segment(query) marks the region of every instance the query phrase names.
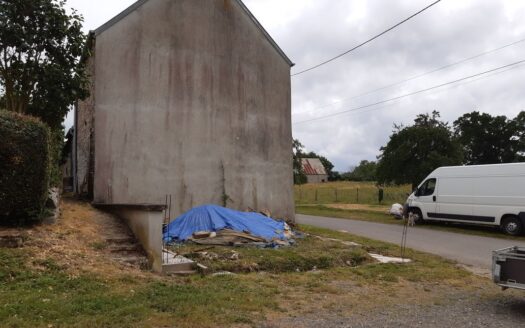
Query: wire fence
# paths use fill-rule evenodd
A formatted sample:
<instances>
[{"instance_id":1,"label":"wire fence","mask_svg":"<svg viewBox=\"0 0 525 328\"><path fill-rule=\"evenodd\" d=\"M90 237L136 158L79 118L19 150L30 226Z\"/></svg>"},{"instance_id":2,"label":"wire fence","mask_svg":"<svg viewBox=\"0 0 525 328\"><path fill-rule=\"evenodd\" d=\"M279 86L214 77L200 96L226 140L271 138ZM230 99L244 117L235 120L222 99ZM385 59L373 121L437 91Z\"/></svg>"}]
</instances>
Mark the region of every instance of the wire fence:
<instances>
[{"instance_id":1,"label":"wire fence","mask_svg":"<svg viewBox=\"0 0 525 328\"><path fill-rule=\"evenodd\" d=\"M394 203L404 203L410 190L410 186L387 187L383 188L383 196L380 202L380 189L368 187L342 188L332 188L320 187L314 188L310 187L296 186L295 191L295 200L296 204L329 204L334 203L357 204L379 204L390 205Z\"/></svg>"}]
</instances>

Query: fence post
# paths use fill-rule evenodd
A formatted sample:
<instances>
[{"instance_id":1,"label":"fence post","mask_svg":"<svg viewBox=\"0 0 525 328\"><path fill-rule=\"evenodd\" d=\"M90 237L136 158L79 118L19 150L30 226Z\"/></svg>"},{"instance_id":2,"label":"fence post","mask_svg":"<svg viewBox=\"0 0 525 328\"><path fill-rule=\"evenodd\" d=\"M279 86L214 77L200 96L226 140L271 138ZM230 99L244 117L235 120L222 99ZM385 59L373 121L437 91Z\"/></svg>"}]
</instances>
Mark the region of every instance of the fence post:
<instances>
[{"instance_id":1,"label":"fence post","mask_svg":"<svg viewBox=\"0 0 525 328\"><path fill-rule=\"evenodd\" d=\"M338 200L338 193L337 188L334 189L335 193L335 201L337 204Z\"/></svg>"},{"instance_id":2,"label":"fence post","mask_svg":"<svg viewBox=\"0 0 525 328\"><path fill-rule=\"evenodd\" d=\"M357 204L359 204L359 188L357 188L357 192L356 196L357 200Z\"/></svg>"},{"instance_id":3,"label":"fence post","mask_svg":"<svg viewBox=\"0 0 525 328\"><path fill-rule=\"evenodd\" d=\"M318 190L316 187L315 192L315 202L319 201L318 200Z\"/></svg>"}]
</instances>

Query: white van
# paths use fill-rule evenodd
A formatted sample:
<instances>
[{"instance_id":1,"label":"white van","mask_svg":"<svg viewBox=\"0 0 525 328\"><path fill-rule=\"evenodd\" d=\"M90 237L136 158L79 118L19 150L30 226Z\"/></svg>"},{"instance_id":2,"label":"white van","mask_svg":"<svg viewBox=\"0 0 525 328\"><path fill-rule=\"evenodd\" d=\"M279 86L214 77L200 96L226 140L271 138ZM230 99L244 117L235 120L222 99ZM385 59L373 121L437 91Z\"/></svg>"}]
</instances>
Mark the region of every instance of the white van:
<instances>
[{"instance_id":1,"label":"white van","mask_svg":"<svg viewBox=\"0 0 525 328\"><path fill-rule=\"evenodd\" d=\"M503 231L510 235L519 235L525 230L525 163L446 167L438 168L429 175L407 199L407 211L416 216L415 221L431 220L495 226L500 226Z\"/></svg>"}]
</instances>

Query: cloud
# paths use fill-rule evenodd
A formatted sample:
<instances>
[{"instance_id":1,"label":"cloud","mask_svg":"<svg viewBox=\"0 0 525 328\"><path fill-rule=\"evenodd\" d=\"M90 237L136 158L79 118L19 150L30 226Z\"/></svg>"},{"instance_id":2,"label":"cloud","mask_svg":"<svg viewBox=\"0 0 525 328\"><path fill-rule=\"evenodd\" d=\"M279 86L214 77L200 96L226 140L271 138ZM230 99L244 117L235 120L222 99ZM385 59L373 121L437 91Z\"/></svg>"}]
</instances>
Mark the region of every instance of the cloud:
<instances>
[{"instance_id":1,"label":"cloud","mask_svg":"<svg viewBox=\"0 0 525 328\"><path fill-rule=\"evenodd\" d=\"M351 100L346 99L504 45L525 38L525 2L518 0L473 0L449 1L445 0L393 31L358 50L323 67L292 79L292 97L293 117L295 122L361 106L415 91L524 59L525 42L404 84ZM335 165L337 170L343 171L365 159L374 160L379 153L379 148L387 143L394 123L410 124L418 113L440 111L444 120L451 122L464 113L476 110L512 117L525 108L525 97L522 90L525 83L525 64L511 70L471 82L445 88L324 120L294 126L294 137L299 138L306 148L328 157ZM348 0L244 0L245 3L277 42L296 64L295 72L309 67L336 55L371 37L429 4L430 0L370 1ZM68 5L75 7L86 17L86 29L95 29L134 2L130 0L69 0ZM342 101L336 104L318 108L336 101Z\"/></svg>"},{"instance_id":2,"label":"cloud","mask_svg":"<svg viewBox=\"0 0 525 328\"><path fill-rule=\"evenodd\" d=\"M517 1L444 1L384 36L346 56L318 69L293 78L293 117L297 122L369 104L426 88L524 59L525 42L463 64L412 81L408 83L355 99L343 101L328 107L319 107L390 84L498 47L525 38L523 22L525 3ZM383 105L305 124L294 125L294 134L308 149L321 153L333 161L337 170L344 170L363 159L374 160L379 153L379 148L387 143L394 123L410 124L417 114L437 110L441 112L443 119L452 122L464 113L476 110L513 117L521 110L525 110L524 98L520 87L525 81L525 67L521 67L472 82L440 89ZM332 57L369 38L427 5L428 1L319 1L313 5L297 8L298 12L284 28L272 24L271 15L262 18L270 32L297 65L294 71L299 71Z\"/></svg>"}]
</instances>

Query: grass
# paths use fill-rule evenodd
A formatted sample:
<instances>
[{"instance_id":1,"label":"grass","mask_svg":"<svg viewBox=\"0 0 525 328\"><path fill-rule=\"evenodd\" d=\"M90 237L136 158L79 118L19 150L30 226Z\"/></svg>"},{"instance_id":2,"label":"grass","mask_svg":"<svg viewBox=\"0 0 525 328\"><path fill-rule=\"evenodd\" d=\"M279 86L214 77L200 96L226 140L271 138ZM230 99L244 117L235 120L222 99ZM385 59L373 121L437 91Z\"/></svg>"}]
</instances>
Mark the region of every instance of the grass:
<instances>
[{"instance_id":1,"label":"grass","mask_svg":"<svg viewBox=\"0 0 525 328\"><path fill-rule=\"evenodd\" d=\"M262 249L251 247L237 247L237 248L217 246L207 250L208 256L204 258L194 251L204 248L200 245L189 245L174 249L176 252L185 256L191 258L208 267L211 272L225 271L236 272L252 272L261 271L274 273L295 272L303 272L315 269L328 269L338 267L354 267L372 261L366 251L359 247L350 247L339 242L322 240L313 236L308 236L296 240L296 244L292 247L284 247L277 249L268 248ZM210 258L209 254L213 254L213 259Z\"/></svg>"},{"instance_id":2,"label":"grass","mask_svg":"<svg viewBox=\"0 0 525 328\"><path fill-rule=\"evenodd\" d=\"M374 263L356 267L349 270L353 275L357 276L362 283L372 284L379 281L396 282L400 280L404 280L416 282L443 282L461 279L471 276L469 273L457 267L454 262L445 260L437 256L411 250L407 250L406 256L412 259L413 263L403 264L382 264ZM304 231L308 233L325 236L342 240L355 242L363 245L363 249L369 252L382 254L388 256L400 256L400 250L399 246L392 244L361 237L346 233L308 226L300 226ZM341 268L335 270L340 273Z\"/></svg>"},{"instance_id":3,"label":"grass","mask_svg":"<svg viewBox=\"0 0 525 328\"><path fill-rule=\"evenodd\" d=\"M413 263L403 265L370 263L366 250L388 255L399 255L399 248L394 245L333 231L306 226L301 226L306 233L357 242L363 245L363 249L345 246L337 242L324 242L313 237L301 239L295 247L277 249L234 248L240 255L239 263L234 265L225 260L207 264L217 270L226 269L239 272L244 271L235 269L239 264L255 262L258 266L257 270L266 274L250 273L227 276L158 277L154 275L136 276L124 273L109 277L87 272L72 274L51 257L35 261L31 253L24 249L0 249L0 318L2 326L23 327L46 326L66 326L83 327L87 326L136 327L163 326L176 324L181 327L210 327L243 324L253 325L264 319L267 312L285 316L290 304L300 304L319 295L330 295L332 302L336 297L347 298L358 306L365 306L356 290L346 291L333 284L339 281L349 281L360 286L368 286L361 296L373 297L368 304L379 304L384 296L382 288L395 288L401 281L438 283L443 284L459 282L466 285L474 279L469 273L438 257L408 250L408 256L414 259ZM222 255L231 253L231 247L213 250ZM320 274L309 273L315 266Z\"/></svg>"},{"instance_id":4,"label":"grass","mask_svg":"<svg viewBox=\"0 0 525 328\"><path fill-rule=\"evenodd\" d=\"M340 182L332 182L315 184L295 185L294 189L296 204L317 204L340 203L371 204L378 204L378 189L375 183L371 182L361 182L344 181ZM384 194L383 203L404 203L407 197L407 193L411 192L411 185L403 185L401 186L388 186L384 187Z\"/></svg>"},{"instance_id":5,"label":"grass","mask_svg":"<svg viewBox=\"0 0 525 328\"><path fill-rule=\"evenodd\" d=\"M330 217L382 223L398 225L402 225L404 221L395 219L393 216L373 210L363 210L343 209L333 208L323 205L296 205L296 213L324 217ZM437 230L480 236L498 238L510 240L525 240L525 236L510 236L503 233L496 227L490 227L440 222L426 222L418 227Z\"/></svg>"},{"instance_id":6,"label":"grass","mask_svg":"<svg viewBox=\"0 0 525 328\"><path fill-rule=\"evenodd\" d=\"M201 326L210 327L232 323L249 321L260 318L257 314L262 309L275 309L277 305L272 295L275 291L271 289L260 289L248 280L227 277L192 277L185 280L177 279L166 280L150 279L139 279L132 276L108 279L91 275L69 276L64 268L60 268L51 260L37 264L40 269L36 270L28 265L23 264L31 259L21 251L0 249L0 318L3 326L29 327L34 326L99 326L116 327L155 326L179 321L181 327Z\"/></svg>"}]
</instances>

